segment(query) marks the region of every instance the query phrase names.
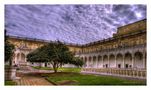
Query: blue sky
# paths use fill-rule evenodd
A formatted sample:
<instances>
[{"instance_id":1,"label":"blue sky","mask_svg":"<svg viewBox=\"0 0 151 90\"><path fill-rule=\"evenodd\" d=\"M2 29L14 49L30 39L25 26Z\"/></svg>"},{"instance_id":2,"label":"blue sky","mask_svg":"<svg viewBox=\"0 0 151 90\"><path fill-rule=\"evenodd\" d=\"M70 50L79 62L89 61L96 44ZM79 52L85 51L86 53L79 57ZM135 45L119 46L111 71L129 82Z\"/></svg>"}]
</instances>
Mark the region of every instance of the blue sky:
<instances>
[{"instance_id":1,"label":"blue sky","mask_svg":"<svg viewBox=\"0 0 151 90\"><path fill-rule=\"evenodd\" d=\"M84 44L95 41L101 40L107 38L112 37L112 34L116 32L118 27L140 20L145 19L146 17L146 6L144 5L107 5L109 4L103 5L96 4L90 5L84 5L80 4L82 5L5 5L5 28L7 31L7 35L23 37L35 38L40 39L49 40L56 41L54 40L59 40L63 42L78 44Z\"/></svg>"}]
</instances>

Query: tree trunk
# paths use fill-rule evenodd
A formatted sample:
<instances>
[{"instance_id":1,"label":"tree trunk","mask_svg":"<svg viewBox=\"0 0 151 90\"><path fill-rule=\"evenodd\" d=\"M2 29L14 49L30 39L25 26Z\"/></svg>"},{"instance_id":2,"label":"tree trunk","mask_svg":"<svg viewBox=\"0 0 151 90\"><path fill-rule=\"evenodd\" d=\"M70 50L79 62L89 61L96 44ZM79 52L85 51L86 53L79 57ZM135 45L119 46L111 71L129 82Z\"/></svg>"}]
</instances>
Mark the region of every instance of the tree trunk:
<instances>
[{"instance_id":1,"label":"tree trunk","mask_svg":"<svg viewBox=\"0 0 151 90\"><path fill-rule=\"evenodd\" d=\"M58 68L55 66L53 68L55 73L57 73Z\"/></svg>"},{"instance_id":2,"label":"tree trunk","mask_svg":"<svg viewBox=\"0 0 151 90\"><path fill-rule=\"evenodd\" d=\"M57 69L55 67L54 72L57 73Z\"/></svg>"},{"instance_id":3,"label":"tree trunk","mask_svg":"<svg viewBox=\"0 0 151 90\"><path fill-rule=\"evenodd\" d=\"M56 63L54 63L53 68L55 73L57 73L58 67Z\"/></svg>"}]
</instances>

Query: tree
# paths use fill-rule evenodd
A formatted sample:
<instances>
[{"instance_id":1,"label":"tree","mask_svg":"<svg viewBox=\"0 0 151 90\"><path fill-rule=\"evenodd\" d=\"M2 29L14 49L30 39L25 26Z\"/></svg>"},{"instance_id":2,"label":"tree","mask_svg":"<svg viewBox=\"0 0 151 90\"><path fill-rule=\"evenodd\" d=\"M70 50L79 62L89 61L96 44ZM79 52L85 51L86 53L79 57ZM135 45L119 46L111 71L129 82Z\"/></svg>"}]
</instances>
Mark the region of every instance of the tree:
<instances>
[{"instance_id":1,"label":"tree","mask_svg":"<svg viewBox=\"0 0 151 90\"><path fill-rule=\"evenodd\" d=\"M14 72L14 68L12 66L12 61L14 53L15 46L8 41L6 36L5 38L5 63L8 62L9 64L9 66L5 66L5 80L12 80L15 75Z\"/></svg>"},{"instance_id":2,"label":"tree","mask_svg":"<svg viewBox=\"0 0 151 90\"><path fill-rule=\"evenodd\" d=\"M74 57L74 58L71 63L79 67L82 67L84 63L79 57Z\"/></svg>"},{"instance_id":3,"label":"tree","mask_svg":"<svg viewBox=\"0 0 151 90\"><path fill-rule=\"evenodd\" d=\"M57 72L58 68L62 66L64 64L73 64L79 67L83 65L84 62L81 60L79 59L81 58L74 57L73 53L69 51L68 47L65 45L58 41L57 43L49 43L35 50L27 55L27 61L34 62L50 62L53 67L55 73Z\"/></svg>"},{"instance_id":4,"label":"tree","mask_svg":"<svg viewBox=\"0 0 151 90\"><path fill-rule=\"evenodd\" d=\"M5 44L5 62L7 62L8 60L10 67L12 64L12 60L14 52L15 46L9 42L8 41L6 37Z\"/></svg>"}]
</instances>

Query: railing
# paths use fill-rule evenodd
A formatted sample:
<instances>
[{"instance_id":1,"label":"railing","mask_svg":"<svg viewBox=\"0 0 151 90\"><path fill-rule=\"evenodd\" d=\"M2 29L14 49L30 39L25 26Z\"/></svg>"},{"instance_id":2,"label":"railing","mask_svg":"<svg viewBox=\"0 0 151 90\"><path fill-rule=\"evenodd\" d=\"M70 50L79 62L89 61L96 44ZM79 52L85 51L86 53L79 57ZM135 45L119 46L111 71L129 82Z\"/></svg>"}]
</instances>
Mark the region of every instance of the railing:
<instances>
[{"instance_id":1,"label":"railing","mask_svg":"<svg viewBox=\"0 0 151 90\"><path fill-rule=\"evenodd\" d=\"M113 75L122 76L134 77L141 78L146 78L146 70L142 70L130 69L121 69L113 68L115 69L111 68L103 68L99 69L93 68L83 68L82 71L85 72L89 72L98 73L102 74L100 73L105 74Z\"/></svg>"}]
</instances>

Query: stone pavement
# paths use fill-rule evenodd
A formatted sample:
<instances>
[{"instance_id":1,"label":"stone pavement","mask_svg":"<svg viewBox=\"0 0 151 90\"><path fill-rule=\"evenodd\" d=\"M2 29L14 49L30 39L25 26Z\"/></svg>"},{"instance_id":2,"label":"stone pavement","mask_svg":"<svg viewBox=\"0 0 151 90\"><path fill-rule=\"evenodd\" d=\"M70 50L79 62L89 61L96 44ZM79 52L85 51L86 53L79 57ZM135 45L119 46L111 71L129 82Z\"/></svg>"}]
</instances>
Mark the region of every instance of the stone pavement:
<instances>
[{"instance_id":1,"label":"stone pavement","mask_svg":"<svg viewBox=\"0 0 151 90\"><path fill-rule=\"evenodd\" d=\"M50 85L48 86L54 85L52 84L46 80L44 79L46 78L36 75L36 72L35 74L25 73L18 73L17 76L21 78L17 80L17 84L22 86L23 85L28 85L33 86L38 85L36 86L44 85L42 86L46 85Z\"/></svg>"},{"instance_id":2,"label":"stone pavement","mask_svg":"<svg viewBox=\"0 0 151 90\"><path fill-rule=\"evenodd\" d=\"M32 85L36 86L36 85L38 86L43 85L41 86L48 85L50 86L53 85L52 83L48 82L45 78L40 76L41 73L52 73L52 71L46 70L38 70L34 69L31 67L23 67L18 71L17 71L16 75L18 79L16 80L17 84L21 86L23 85L27 85L34 86Z\"/></svg>"}]
</instances>

